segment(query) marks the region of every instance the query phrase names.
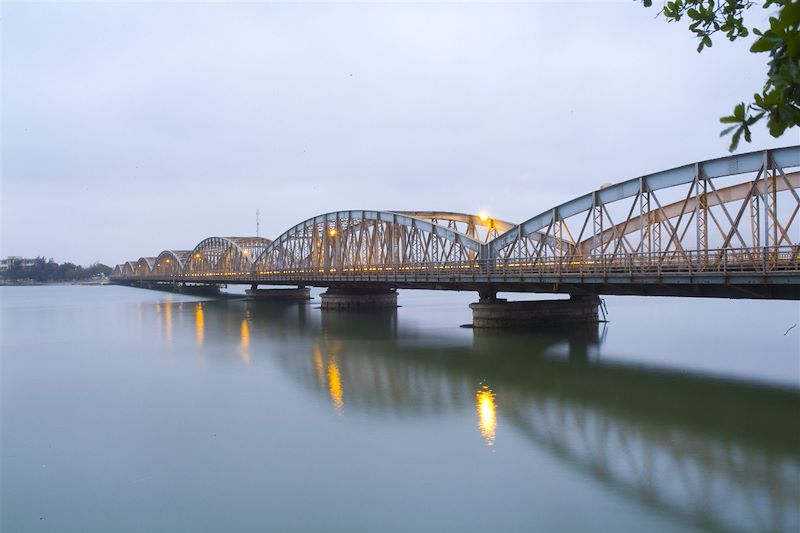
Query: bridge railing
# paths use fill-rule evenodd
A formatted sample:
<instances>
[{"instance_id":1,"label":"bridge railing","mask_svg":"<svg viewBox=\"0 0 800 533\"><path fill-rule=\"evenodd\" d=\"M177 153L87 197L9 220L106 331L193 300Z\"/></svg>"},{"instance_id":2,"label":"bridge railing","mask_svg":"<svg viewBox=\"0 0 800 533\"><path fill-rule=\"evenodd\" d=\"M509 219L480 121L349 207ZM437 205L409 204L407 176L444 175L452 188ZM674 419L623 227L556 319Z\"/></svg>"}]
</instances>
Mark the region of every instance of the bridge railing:
<instances>
[{"instance_id":1,"label":"bridge railing","mask_svg":"<svg viewBox=\"0 0 800 533\"><path fill-rule=\"evenodd\" d=\"M703 251L689 250L679 250L664 252L638 253L623 253L596 256L570 255L555 257L546 257L536 261L516 261L512 259L494 261L487 265L487 274L506 276L523 275L586 275L599 276L622 275L688 275L752 273L768 274L779 272L800 272L798 261L798 247L763 247L761 248L723 249Z\"/></svg>"},{"instance_id":2,"label":"bridge railing","mask_svg":"<svg viewBox=\"0 0 800 533\"><path fill-rule=\"evenodd\" d=\"M428 279L435 281L466 281L485 277L511 279L551 276L684 276L758 274L766 276L781 273L800 273L800 246L783 246L781 247L733 248L705 250L673 250L665 252L635 253L621 253L602 255L568 255L540 258L533 260L512 258L434 263L382 264L341 268L276 270L260 269L256 271L228 272L197 272L171 275L165 278L163 274L144 274L127 278L140 280L175 281L232 280L244 282L274 279L283 281L324 279L359 280L387 280L403 278Z\"/></svg>"},{"instance_id":3,"label":"bridge railing","mask_svg":"<svg viewBox=\"0 0 800 533\"><path fill-rule=\"evenodd\" d=\"M754 273L766 274L784 272L800 272L798 257L800 247L795 246L771 247L707 250L709 251L679 250L664 252L638 253L622 253L592 256L580 255L569 255L540 258L536 260L510 259L477 260L442 263L420 263L399 265L387 264L351 268L323 270L262 271L255 274L260 278L332 278L349 279L409 277L451 278L500 277L514 278L551 275L605 276L614 275L685 275Z\"/></svg>"}]
</instances>

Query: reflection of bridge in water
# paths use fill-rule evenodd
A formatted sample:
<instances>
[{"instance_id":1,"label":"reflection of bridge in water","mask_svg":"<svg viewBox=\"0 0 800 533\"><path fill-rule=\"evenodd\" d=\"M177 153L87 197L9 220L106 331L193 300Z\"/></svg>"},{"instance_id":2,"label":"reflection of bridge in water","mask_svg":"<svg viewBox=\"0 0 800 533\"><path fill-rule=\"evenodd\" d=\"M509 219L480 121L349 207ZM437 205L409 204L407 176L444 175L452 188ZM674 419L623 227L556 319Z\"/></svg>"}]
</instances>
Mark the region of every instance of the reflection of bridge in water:
<instances>
[{"instance_id":1,"label":"reflection of bridge in water","mask_svg":"<svg viewBox=\"0 0 800 533\"><path fill-rule=\"evenodd\" d=\"M287 373L342 414L354 411L379 415L432 416L461 411L468 406L476 411L477 438L484 438L488 445L503 446L497 428L509 427L530 439L531 443L615 492L684 525L715 531L794 532L800 527L797 503L800 499L800 433L796 430L800 395L794 390L602 362L593 355L598 339L597 330L545 334L432 336L401 327L394 312L372 315L315 314L305 306L278 307L258 302L213 301L163 305L162 322L175 323L175 312L192 322L191 341L203 344L206 337L227 338L239 347L234 355L246 362L259 357L259 342L269 342L274 355Z\"/></svg>"},{"instance_id":2,"label":"reflection of bridge in water","mask_svg":"<svg viewBox=\"0 0 800 533\"><path fill-rule=\"evenodd\" d=\"M331 212L300 222L272 240L259 237L209 237L190 249L170 250L117 265L112 278L120 283L166 286L177 284L224 284L321 286L334 288L339 301L346 290L390 291L399 288L417 288L479 291L483 300L492 301L498 291L564 293L576 295L621 294L800 299L800 171L800 145L698 162L616 183L555 206L518 224L483 215L433 211L383 211L355 210Z\"/></svg>"}]
</instances>

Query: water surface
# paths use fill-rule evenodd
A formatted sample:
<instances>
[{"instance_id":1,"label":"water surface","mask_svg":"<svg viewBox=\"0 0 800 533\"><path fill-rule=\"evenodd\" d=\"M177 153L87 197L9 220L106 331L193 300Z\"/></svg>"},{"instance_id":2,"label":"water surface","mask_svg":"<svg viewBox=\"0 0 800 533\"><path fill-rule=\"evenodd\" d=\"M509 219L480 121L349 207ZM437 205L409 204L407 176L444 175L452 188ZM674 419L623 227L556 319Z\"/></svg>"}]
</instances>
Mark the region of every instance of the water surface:
<instances>
[{"instance_id":1,"label":"water surface","mask_svg":"<svg viewBox=\"0 0 800 533\"><path fill-rule=\"evenodd\" d=\"M797 531L800 484L800 327L785 331L800 320L798 303L658 298L606 298L610 323L597 327L523 334L466 330L472 294L403 291L397 312L359 314L323 313L313 305L273 305L232 300L212 300L123 287L2 287L2 458L0 476L2 531L510 531Z\"/></svg>"}]
</instances>

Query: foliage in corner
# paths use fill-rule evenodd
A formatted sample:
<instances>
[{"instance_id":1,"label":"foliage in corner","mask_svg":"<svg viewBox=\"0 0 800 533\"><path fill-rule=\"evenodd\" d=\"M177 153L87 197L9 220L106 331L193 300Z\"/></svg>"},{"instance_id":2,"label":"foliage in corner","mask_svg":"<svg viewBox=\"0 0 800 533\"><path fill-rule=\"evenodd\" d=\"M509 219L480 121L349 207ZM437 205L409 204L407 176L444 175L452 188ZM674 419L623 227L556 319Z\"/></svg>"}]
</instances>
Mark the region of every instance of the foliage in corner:
<instances>
[{"instance_id":1,"label":"foliage in corner","mask_svg":"<svg viewBox=\"0 0 800 533\"><path fill-rule=\"evenodd\" d=\"M760 93L754 94L752 102L742 102L736 105L732 114L719 120L728 126L721 132L721 136L732 134L729 151L735 151L743 135L747 142L751 141L751 126L765 118L770 134L775 137L782 135L786 129L800 125L800 0L766 0L763 5L764 9L773 7L777 10L769 19L769 29L752 28L752 32L757 38L749 50L754 53L769 53L767 79ZM689 30L694 33L699 42L697 50L701 52L704 48L713 46L712 35L721 31L731 41L748 37L750 33L743 20L744 12L754 5L754 1L722 0L718 4L713 0L673 0L665 2L661 12L669 22L677 22L686 17L690 19ZM652 0L642 0L646 7L652 6Z\"/></svg>"}]
</instances>

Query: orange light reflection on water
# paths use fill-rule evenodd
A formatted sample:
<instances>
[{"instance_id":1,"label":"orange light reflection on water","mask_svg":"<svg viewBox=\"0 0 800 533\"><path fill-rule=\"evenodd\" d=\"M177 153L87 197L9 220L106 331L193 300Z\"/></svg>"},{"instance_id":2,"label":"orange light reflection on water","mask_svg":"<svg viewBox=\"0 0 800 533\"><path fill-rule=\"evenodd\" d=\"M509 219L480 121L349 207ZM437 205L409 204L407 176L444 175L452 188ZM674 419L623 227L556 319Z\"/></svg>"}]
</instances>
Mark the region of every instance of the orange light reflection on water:
<instances>
[{"instance_id":1,"label":"orange light reflection on water","mask_svg":"<svg viewBox=\"0 0 800 533\"><path fill-rule=\"evenodd\" d=\"M250 354L249 350L250 340L250 335L249 326L247 320L243 319L241 323L240 334L240 358L244 363L249 365L250 361Z\"/></svg>"},{"instance_id":2,"label":"orange light reflection on water","mask_svg":"<svg viewBox=\"0 0 800 533\"><path fill-rule=\"evenodd\" d=\"M343 410L343 389L339 369L334 356L329 360L327 369L328 377L328 383L329 393L333 402L333 406L337 413L341 414Z\"/></svg>"},{"instance_id":3,"label":"orange light reflection on water","mask_svg":"<svg viewBox=\"0 0 800 533\"><path fill-rule=\"evenodd\" d=\"M324 383L324 366L323 362L320 348L318 344L315 344L313 348L313 359L318 386L322 387Z\"/></svg>"},{"instance_id":4,"label":"orange light reflection on water","mask_svg":"<svg viewBox=\"0 0 800 533\"><path fill-rule=\"evenodd\" d=\"M170 349L172 346L172 306L170 303L166 303L164 307L165 325L165 333L167 345Z\"/></svg>"},{"instance_id":5,"label":"orange light reflection on water","mask_svg":"<svg viewBox=\"0 0 800 533\"><path fill-rule=\"evenodd\" d=\"M476 393L476 407L479 419L478 423L481 434L486 440L488 446L492 446L495 442L496 428L496 410L495 395L488 386L484 385Z\"/></svg>"},{"instance_id":6,"label":"orange light reflection on water","mask_svg":"<svg viewBox=\"0 0 800 533\"><path fill-rule=\"evenodd\" d=\"M198 346L202 345L204 341L204 313L202 303L198 302L195 307L195 324L196 342Z\"/></svg>"}]
</instances>

